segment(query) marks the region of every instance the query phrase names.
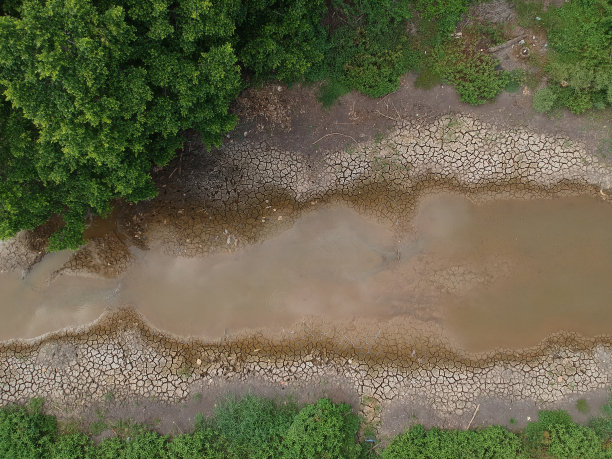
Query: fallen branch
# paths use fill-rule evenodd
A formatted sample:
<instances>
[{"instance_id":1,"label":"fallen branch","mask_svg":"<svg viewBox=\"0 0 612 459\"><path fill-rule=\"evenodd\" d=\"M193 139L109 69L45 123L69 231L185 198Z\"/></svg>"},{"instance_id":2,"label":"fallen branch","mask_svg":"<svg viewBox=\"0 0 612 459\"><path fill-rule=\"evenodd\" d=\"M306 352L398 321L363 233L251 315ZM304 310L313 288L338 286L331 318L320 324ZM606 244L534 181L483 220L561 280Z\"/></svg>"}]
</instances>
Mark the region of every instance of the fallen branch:
<instances>
[{"instance_id":1,"label":"fallen branch","mask_svg":"<svg viewBox=\"0 0 612 459\"><path fill-rule=\"evenodd\" d=\"M480 406L480 404L478 404L470 421L466 429L467 430L469 430L472 423L473 422L478 411Z\"/></svg>"},{"instance_id":2,"label":"fallen branch","mask_svg":"<svg viewBox=\"0 0 612 459\"><path fill-rule=\"evenodd\" d=\"M489 48L488 51L490 53L494 53L510 46L517 43L521 40L527 37L527 35L525 34L514 38L499 45Z\"/></svg>"},{"instance_id":3,"label":"fallen branch","mask_svg":"<svg viewBox=\"0 0 612 459\"><path fill-rule=\"evenodd\" d=\"M330 133L325 135L314 142L311 144L314 145L325 138L332 135L338 135L343 136L349 138L354 141L357 145L358 142L352 137L348 135L340 133L334 132L335 133Z\"/></svg>"}]
</instances>

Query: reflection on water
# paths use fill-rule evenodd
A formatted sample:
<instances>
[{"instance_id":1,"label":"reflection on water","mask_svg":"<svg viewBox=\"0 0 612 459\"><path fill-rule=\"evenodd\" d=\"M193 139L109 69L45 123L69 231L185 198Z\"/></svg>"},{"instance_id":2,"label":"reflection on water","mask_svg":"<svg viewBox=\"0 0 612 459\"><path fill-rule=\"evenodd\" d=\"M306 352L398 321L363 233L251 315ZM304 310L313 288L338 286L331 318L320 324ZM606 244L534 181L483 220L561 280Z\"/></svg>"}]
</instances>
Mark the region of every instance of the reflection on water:
<instances>
[{"instance_id":1,"label":"reflection on water","mask_svg":"<svg viewBox=\"0 0 612 459\"><path fill-rule=\"evenodd\" d=\"M31 337L65 326L83 324L95 319L105 308L128 304L137 308L155 325L174 333L216 338L241 329L268 327L277 330L290 326L305 316L314 316L341 324L356 318L377 321L399 316L421 323L437 324L451 338L470 351L500 347L521 347L536 344L548 335L561 330L575 331L588 335L612 332L612 207L607 203L587 198L527 201L498 201L478 206L459 196L439 195L426 198L419 206L411 234L396 234L389 228L342 206L325 206L304 216L290 229L263 242L231 254L217 254L202 258L176 258L153 251L136 253L134 265L118 279L95 279L63 275L49 282L50 274L65 262L69 253L49 255L22 280L14 273L0 275L1 338Z\"/></svg>"}]
</instances>

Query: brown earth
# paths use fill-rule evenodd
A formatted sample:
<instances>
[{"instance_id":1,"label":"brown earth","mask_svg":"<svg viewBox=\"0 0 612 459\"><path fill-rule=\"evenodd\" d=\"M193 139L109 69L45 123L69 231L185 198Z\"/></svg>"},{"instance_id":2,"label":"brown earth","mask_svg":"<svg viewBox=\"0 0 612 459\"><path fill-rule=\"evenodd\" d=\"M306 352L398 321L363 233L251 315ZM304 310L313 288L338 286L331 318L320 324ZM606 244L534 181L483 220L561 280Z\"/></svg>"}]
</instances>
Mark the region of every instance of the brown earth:
<instances>
[{"instance_id":1,"label":"brown earth","mask_svg":"<svg viewBox=\"0 0 612 459\"><path fill-rule=\"evenodd\" d=\"M426 91L413 87L414 75L407 75L398 91L378 100L350 93L326 110L316 100L317 87L270 85L243 93L233 108L242 120L223 148L205 153L194 134L171 165L154 173L161 193L154 201L137 205L117 204L116 222L99 224L88 231L92 241L65 266L64 272L116 276L131 260L129 247L165 246L169 252L201 256L219 247L206 244L226 226L243 246L286 228L313 204L340 199L362 209L382 209L403 193L411 193L410 206L383 212L386 216L402 214L408 218L418 197L438 190L457 191L486 199L497 196L532 197L605 192L605 187L591 169L576 173L572 168L588 157L602 167L612 161L603 143L612 136L611 110L578 117L568 113L554 119L532 111L530 90L501 94L495 103L472 108L460 102L453 88L442 86ZM48 409L66 419L74 416L87 422L99 418L126 418L153 423L164 433L188 430L195 412L210 413L217 397L229 392L254 392L277 397L290 392L305 402L324 395L351 402L370 422L379 423L382 435L394 434L416 421L429 425L466 427L476 406L481 406L473 426L516 421L519 428L542 407L571 408L576 398L586 396L594 410L604 402L612 375L610 338L588 339L565 335L554 336L536 348L467 356L432 338L406 333L405 323L393 323L380 335L362 325L346 333L317 322L282 336L235 336L219 342L184 341L150 328L131 312L119 312L82 331L62 332L27 342L4 343L0 351L0 400L2 404L23 401L32 396L46 396ZM455 119L472 130L536 138L534 152L549 139L566 154L569 179L561 180L565 170L546 186L529 175L525 181L514 178L501 185L494 180L470 182L449 173L402 172L390 161L387 146L376 147L384 138L403 146L403 133L430 132L435 145L454 144L461 151L461 139L447 138ZM0 246L1 270L28 269L44 255L46 227ZM303 177L324 177L330 162L351 171L377 164L402 183L396 186L369 180L381 176L375 169L366 181L355 180L349 194L342 185L302 184ZM243 158L263 158L262 170L249 171ZM279 171L266 178L264 173L279 164ZM260 221L275 223L253 229ZM273 177L283 177L276 188ZM412 156L402 160L414 165ZM568 140L579 146L565 146ZM435 154L428 160L440 161Z\"/></svg>"}]
</instances>

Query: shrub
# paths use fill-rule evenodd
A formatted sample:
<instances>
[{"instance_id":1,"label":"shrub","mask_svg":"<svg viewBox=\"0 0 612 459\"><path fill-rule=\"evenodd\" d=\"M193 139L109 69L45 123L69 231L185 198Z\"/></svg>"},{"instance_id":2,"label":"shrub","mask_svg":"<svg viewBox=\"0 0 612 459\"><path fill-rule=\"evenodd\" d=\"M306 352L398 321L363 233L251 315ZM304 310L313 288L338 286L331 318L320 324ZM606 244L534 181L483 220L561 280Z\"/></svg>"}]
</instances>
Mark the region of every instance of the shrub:
<instances>
[{"instance_id":1,"label":"shrub","mask_svg":"<svg viewBox=\"0 0 612 459\"><path fill-rule=\"evenodd\" d=\"M142 429L142 430L135 435L127 438L124 442L125 447L124 452L124 457L131 459L149 459L166 457L165 451L168 440L168 436L162 436L155 432Z\"/></svg>"},{"instance_id":2,"label":"shrub","mask_svg":"<svg viewBox=\"0 0 612 459\"><path fill-rule=\"evenodd\" d=\"M460 41L453 41L439 51L441 57L437 63L437 70L445 81L455 87L462 101L474 105L478 105L494 99L506 86L507 81L503 72L496 69L498 62L489 55L476 51L467 43Z\"/></svg>"},{"instance_id":3,"label":"shrub","mask_svg":"<svg viewBox=\"0 0 612 459\"><path fill-rule=\"evenodd\" d=\"M506 73L506 85L504 89L508 92L514 93L518 91L523 83L525 82L526 78L526 71L519 69L514 69Z\"/></svg>"},{"instance_id":4,"label":"shrub","mask_svg":"<svg viewBox=\"0 0 612 459\"><path fill-rule=\"evenodd\" d=\"M533 106L535 110L541 113L549 113L554 108L557 99L557 95L552 89L548 88L542 88L535 93L533 99Z\"/></svg>"},{"instance_id":5,"label":"shrub","mask_svg":"<svg viewBox=\"0 0 612 459\"><path fill-rule=\"evenodd\" d=\"M248 395L241 399L229 398L218 406L212 422L221 435L229 440L228 450L230 455L236 457L263 458L278 457L282 449L283 440L297 413L297 408L293 403L277 405L271 400Z\"/></svg>"},{"instance_id":6,"label":"shrub","mask_svg":"<svg viewBox=\"0 0 612 459\"><path fill-rule=\"evenodd\" d=\"M418 18L418 27L420 39L424 41L426 45L434 46L443 43L454 30L464 13L468 10L469 0L414 0L414 13Z\"/></svg>"},{"instance_id":7,"label":"shrub","mask_svg":"<svg viewBox=\"0 0 612 459\"><path fill-rule=\"evenodd\" d=\"M590 407L586 399L582 398L576 401L576 407L579 412L585 414L589 412L590 411Z\"/></svg>"},{"instance_id":8,"label":"shrub","mask_svg":"<svg viewBox=\"0 0 612 459\"><path fill-rule=\"evenodd\" d=\"M93 455L94 448L93 444L87 435L79 432L67 435L59 436L57 440L51 448L51 452L50 457L54 459L79 459Z\"/></svg>"},{"instance_id":9,"label":"shrub","mask_svg":"<svg viewBox=\"0 0 612 459\"><path fill-rule=\"evenodd\" d=\"M57 422L55 417L43 414L40 406L36 404L27 408L21 407L0 408L0 457L20 459L46 458L50 456L50 448L57 435Z\"/></svg>"},{"instance_id":10,"label":"shrub","mask_svg":"<svg viewBox=\"0 0 612 459\"><path fill-rule=\"evenodd\" d=\"M569 425L554 425L550 427L547 453L555 458L574 458L591 459L602 458L606 455L599 438L598 438L594 431L583 426L572 423Z\"/></svg>"},{"instance_id":11,"label":"shrub","mask_svg":"<svg viewBox=\"0 0 612 459\"><path fill-rule=\"evenodd\" d=\"M415 87L426 89L430 89L440 84L441 81L440 76L433 68L432 66L425 66L420 72L417 78L414 83Z\"/></svg>"},{"instance_id":12,"label":"shrub","mask_svg":"<svg viewBox=\"0 0 612 459\"><path fill-rule=\"evenodd\" d=\"M320 24L326 9L323 0L243 0L239 14L238 33L238 56L245 69L254 74L255 81L259 83L271 78L277 78L287 83L291 83L304 78L322 63L327 47L327 39L325 31Z\"/></svg>"},{"instance_id":13,"label":"shrub","mask_svg":"<svg viewBox=\"0 0 612 459\"><path fill-rule=\"evenodd\" d=\"M490 458L511 459L523 457L522 444L518 437L500 426L491 426L482 430L472 431L445 430L433 428L427 431L422 425L416 425L405 433L396 437L386 449L381 454L381 459L412 458L435 458L439 457L466 458Z\"/></svg>"},{"instance_id":14,"label":"shrub","mask_svg":"<svg viewBox=\"0 0 612 459\"><path fill-rule=\"evenodd\" d=\"M351 406L343 403L334 405L329 399L321 399L315 404L306 405L297 415L287 433L284 443L284 455L287 459L298 458L353 458L358 456L361 450L360 446L356 444L355 440L359 426L359 420L352 412Z\"/></svg>"},{"instance_id":15,"label":"shrub","mask_svg":"<svg viewBox=\"0 0 612 459\"><path fill-rule=\"evenodd\" d=\"M547 69L549 76L549 86L558 96L558 103L576 113L581 113L597 105L602 108L607 105L612 105L612 56L610 52L612 40L612 5L606 0L575 0L565 3L559 8L548 9L544 22L549 42L549 62Z\"/></svg>"},{"instance_id":16,"label":"shrub","mask_svg":"<svg viewBox=\"0 0 612 459\"><path fill-rule=\"evenodd\" d=\"M588 425L596 434L604 444L609 444L612 439L612 399L609 399L607 403L602 407L602 416L598 416L590 419Z\"/></svg>"},{"instance_id":17,"label":"shrub","mask_svg":"<svg viewBox=\"0 0 612 459\"><path fill-rule=\"evenodd\" d=\"M406 23L411 14L406 1L378 0L369 1L351 2L332 1L333 14L342 18L342 25L329 30L329 51L317 77L326 80L319 97L327 106L333 95L342 93L341 89L353 89L372 97L379 97L399 88L401 76L417 65L417 54L409 40L406 31Z\"/></svg>"},{"instance_id":18,"label":"shrub","mask_svg":"<svg viewBox=\"0 0 612 459\"><path fill-rule=\"evenodd\" d=\"M0 107L0 132L6 123L19 126L24 135L2 138L10 143L0 153L0 238L10 237L23 229L31 229L56 215L62 216L64 225L50 240L50 249L76 248L81 242L87 214L105 215L113 199L122 198L134 202L153 197L157 193L150 174L152 166L165 166L183 142L182 131L192 129L198 131L205 146L219 145L227 132L234 128L237 118L229 112L229 105L241 88L240 72L231 42L234 37L233 2L205 2L206 8L197 8L194 2L183 0L156 2L121 0L110 2L51 0L43 2L28 0L21 3L16 16L0 16L0 103L10 106L11 113ZM26 219L17 213L25 209ZM24 142L31 147L24 151Z\"/></svg>"},{"instance_id":19,"label":"shrub","mask_svg":"<svg viewBox=\"0 0 612 459\"><path fill-rule=\"evenodd\" d=\"M529 423L524 431L529 447L535 454L542 455L547 454L553 457L564 458L600 458L606 455L600 439L594 431L586 427L575 424L567 412L559 410L557 411L540 411L538 415L538 421Z\"/></svg>"},{"instance_id":20,"label":"shrub","mask_svg":"<svg viewBox=\"0 0 612 459\"><path fill-rule=\"evenodd\" d=\"M207 427L197 429L193 434L184 434L174 437L168 446L168 457L171 459L225 459L228 455L228 442L218 431L213 428Z\"/></svg>"}]
</instances>

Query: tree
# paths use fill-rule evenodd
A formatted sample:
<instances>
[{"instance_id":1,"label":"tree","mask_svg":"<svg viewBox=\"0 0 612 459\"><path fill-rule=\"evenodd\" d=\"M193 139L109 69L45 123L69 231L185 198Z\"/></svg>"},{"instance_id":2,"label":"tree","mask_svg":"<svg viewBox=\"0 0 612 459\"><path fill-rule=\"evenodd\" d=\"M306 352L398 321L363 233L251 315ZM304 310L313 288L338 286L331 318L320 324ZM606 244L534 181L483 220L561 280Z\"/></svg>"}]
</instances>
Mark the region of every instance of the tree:
<instances>
[{"instance_id":1,"label":"tree","mask_svg":"<svg viewBox=\"0 0 612 459\"><path fill-rule=\"evenodd\" d=\"M327 47L327 35L320 23L326 10L323 0L242 0L238 22L239 26L238 56L243 66L252 73L256 82L261 82L272 77L291 83L305 78L322 63Z\"/></svg>"},{"instance_id":2,"label":"tree","mask_svg":"<svg viewBox=\"0 0 612 459\"><path fill-rule=\"evenodd\" d=\"M165 165L182 142L181 131L188 129L198 129L205 145L218 145L224 134L234 127L236 118L228 113L229 104L240 90L240 76L231 42L236 4L191 0L167 1L126 1L121 5L85 0L48 0L44 3L27 0L19 8L20 17L0 16L0 87L12 110L5 103L1 112L0 174L3 184L0 188L0 238L10 237L21 229L33 228L56 214L63 218L64 226L51 238L50 249L73 248L81 244L85 217L88 213L103 214L109 211L109 202L121 197L134 202L154 196L156 191L149 174L152 164Z\"/></svg>"}]
</instances>

